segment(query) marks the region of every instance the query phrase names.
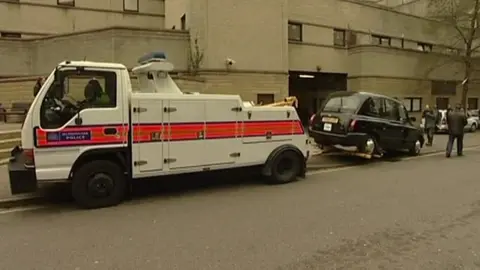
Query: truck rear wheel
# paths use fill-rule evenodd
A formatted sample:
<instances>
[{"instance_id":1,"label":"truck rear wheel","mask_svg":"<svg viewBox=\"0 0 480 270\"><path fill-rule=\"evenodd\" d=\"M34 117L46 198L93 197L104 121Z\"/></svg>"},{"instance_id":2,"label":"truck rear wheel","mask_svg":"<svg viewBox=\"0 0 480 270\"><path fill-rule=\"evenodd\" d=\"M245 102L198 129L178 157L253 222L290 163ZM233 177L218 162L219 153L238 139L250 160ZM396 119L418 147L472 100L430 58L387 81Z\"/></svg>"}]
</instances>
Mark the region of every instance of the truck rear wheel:
<instances>
[{"instance_id":1,"label":"truck rear wheel","mask_svg":"<svg viewBox=\"0 0 480 270\"><path fill-rule=\"evenodd\" d=\"M287 150L277 155L271 164L271 175L267 178L268 183L273 184L282 184L291 182L295 180L300 173L302 169L302 161L300 155L291 150Z\"/></svg>"},{"instance_id":2,"label":"truck rear wheel","mask_svg":"<svg viewBox=\"0 0 480 270\"><path fill-rule=\"evenodd\" d=\"M74 172L72 182L72 195L79 206L89 209L95 208L99 208L117 205L124 199L126 192L127 185L125 176L122 169L118 165L113 162L105 160L100 160L98 161L92 161L82 165Z\"/></svg>"}]
</instances>

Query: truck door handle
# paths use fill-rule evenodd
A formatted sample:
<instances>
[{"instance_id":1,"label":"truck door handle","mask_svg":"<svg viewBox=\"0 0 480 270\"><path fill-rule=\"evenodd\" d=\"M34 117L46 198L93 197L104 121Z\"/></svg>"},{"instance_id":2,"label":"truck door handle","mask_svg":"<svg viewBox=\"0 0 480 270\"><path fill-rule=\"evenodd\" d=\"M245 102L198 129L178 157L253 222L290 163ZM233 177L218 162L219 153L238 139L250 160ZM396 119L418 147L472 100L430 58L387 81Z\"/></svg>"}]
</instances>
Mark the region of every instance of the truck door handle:
<instances>
[{"instance_id":1,"label":"truck door handle","mask_svg":"<svg viewBox=\"0 0 480 270\"><path fill-rule=\"evenodd\" d=\"M113 135L117 134L117 129L115 128L105 128L103 133L106 135Z\"/></svg>"}]
</instances>

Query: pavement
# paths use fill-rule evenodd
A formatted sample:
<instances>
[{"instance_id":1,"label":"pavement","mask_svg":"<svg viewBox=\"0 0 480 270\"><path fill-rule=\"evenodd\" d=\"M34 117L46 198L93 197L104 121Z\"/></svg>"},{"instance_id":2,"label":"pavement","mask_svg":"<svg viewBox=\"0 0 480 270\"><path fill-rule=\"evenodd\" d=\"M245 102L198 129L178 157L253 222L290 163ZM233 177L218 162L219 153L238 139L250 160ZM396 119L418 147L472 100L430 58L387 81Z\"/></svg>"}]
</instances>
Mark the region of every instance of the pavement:
<instances>
[{"instance_id":1,"label":"pavement","mask_svg":"<svg viewBox=\"0 0 480 270\"><path fill-rule=\"evenodd\" d=\"M41 206L37 209L0 210L1 252L0 269L28 270L33 269L109 269L224 270L357 269L480 269L480 182L476 168L480 162L480 149L466 151L464 157L445 158L442 154L411 158L396 162L376 162L366 165L311 172L306 179L286 185L269 186L246 180L225 184L225 178L209 185L156 190L149 196L141 196L116 207L86 211L78 210L71 204Z\"/></svg>"}]
</instances>

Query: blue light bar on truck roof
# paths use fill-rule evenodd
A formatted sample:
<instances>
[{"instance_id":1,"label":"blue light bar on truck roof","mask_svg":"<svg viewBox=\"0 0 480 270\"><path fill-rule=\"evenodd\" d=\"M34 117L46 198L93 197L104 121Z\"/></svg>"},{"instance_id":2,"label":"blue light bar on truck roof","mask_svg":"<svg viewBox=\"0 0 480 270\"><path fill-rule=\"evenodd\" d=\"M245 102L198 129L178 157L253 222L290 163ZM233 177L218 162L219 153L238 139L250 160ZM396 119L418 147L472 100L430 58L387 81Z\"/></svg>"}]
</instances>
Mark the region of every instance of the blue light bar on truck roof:
<instances>
[{"instance_id":1,"label":"blue light bar on truck roof","mask_svg":"<svg viewBox=\"0 0 480 270\"><path fill-rule=\"evenodd\" d=\"M137 61L140 64L145 64L151 62L157 62L164 61L166 60L166 56L164 52L151 52L139 58Z\"/></svg>"}]
</instances>

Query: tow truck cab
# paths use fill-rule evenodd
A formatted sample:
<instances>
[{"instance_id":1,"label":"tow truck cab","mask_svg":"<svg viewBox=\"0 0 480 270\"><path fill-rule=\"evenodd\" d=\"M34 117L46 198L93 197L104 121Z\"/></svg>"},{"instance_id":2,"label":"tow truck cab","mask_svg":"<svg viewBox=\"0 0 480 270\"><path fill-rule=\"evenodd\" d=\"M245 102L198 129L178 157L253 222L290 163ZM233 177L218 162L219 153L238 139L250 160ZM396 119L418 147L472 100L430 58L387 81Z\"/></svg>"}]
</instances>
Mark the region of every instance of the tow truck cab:
<instances>
[{"instance_id":1,"label":"tow truck cab","mask_svg":"<svg viewBox=\"0 0 480 270\"><path fill-rule=\"evenodd\" d=\"M254 106L235 95L183 94L167 72L174 69L162 53L152 53L139 59L139 65L132 70L139 83L139 91L133 91L128 70L123 64L80 61L66 61L59 64L49 76L31 105L22 128L22 146L14 148L9 165L11 190L13 194L32 192L36 190L38 183L51 182L71 182L73 196L81 206L89 208L103 207L118 204L124 196L132 179L214 170L260 166L263 174L270 183L287 183L305 174L306 160L309 154L307 137L294 107L289 106L277 107Z\"/></svg>"}]
</instances>

